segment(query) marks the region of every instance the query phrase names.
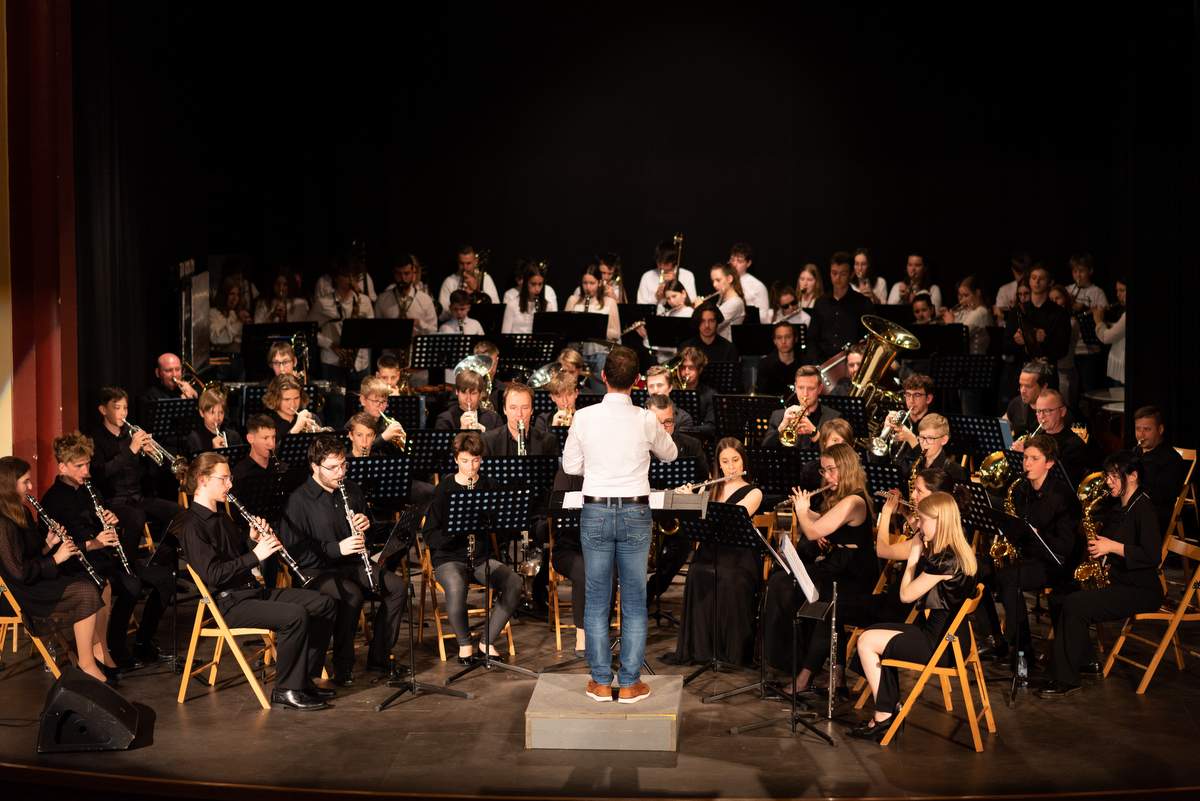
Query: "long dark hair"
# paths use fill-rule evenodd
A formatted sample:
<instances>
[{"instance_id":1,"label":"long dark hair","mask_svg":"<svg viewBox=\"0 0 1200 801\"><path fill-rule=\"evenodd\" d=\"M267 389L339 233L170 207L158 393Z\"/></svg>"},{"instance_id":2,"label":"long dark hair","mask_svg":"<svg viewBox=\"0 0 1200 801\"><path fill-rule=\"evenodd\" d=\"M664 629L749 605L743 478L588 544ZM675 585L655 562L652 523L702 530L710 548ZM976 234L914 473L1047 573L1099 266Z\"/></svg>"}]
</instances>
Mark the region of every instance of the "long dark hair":
<instances>
[{"instance_id":1,"label":"long dark hair","mask_svg":"<svg viewBox=\"0 0 1200 801\"><path fill-rule=\"evenodd\" d=\"M732 449L740 455L743 464L743 468L748 473L743 477L748 483L752 483L752 479L749 473L749 464L747 452L742 442L737 437L724 437L717 442L714 451L714 461L712 469L713 479L722 477L720 466L720 456L724 449ZM726 496L724 483L720 487L720 494L722 499Z\"/></svg>"},{"instance_id":2,"label":"long dark hair","mask_svg":"<svg viewBox=\"0 0 1200 801\"><path fill-rule=\"evenodd\" d=\"M522 273L519 294L519 306L521 313L528 313L531 299L533 303L533 312L539 312L545 311L547 306L544 278L542 271L538 264L532 261L526 261ZM529 279L534 276L543 276L543 288L536 298L531 298L529 291Z\"/></svg>"},{"instance_id":3,"label":"long dark hair","mask_svg":"<svg viewBox=\"0 0 1200 801\"><path fill-rule=\"evenodd\" d=\"M20 528L24 528L28 524L26 514L21 497L17 489L17 481L25 474L31 470L31 465L21 458L14 456L7 456L0 459L0 515L7 518Z\"/></svg>"},{"instance_id":4,"label":"long dark hair","mask_svg":"<svg viewBox=\"0 0 1200 801\"><path fill-rule=\"evenodd\" d=\"M596 279L598 285L596 293L593 299L600 303L603 308L603 300L607 297L607 293L602 274L600 271L598 263L592 262L587 265L583 271L582 275L589 275ZM585 296L586 297L581 280L578 291L581 302Z\"/></svg>"}]
</instances>

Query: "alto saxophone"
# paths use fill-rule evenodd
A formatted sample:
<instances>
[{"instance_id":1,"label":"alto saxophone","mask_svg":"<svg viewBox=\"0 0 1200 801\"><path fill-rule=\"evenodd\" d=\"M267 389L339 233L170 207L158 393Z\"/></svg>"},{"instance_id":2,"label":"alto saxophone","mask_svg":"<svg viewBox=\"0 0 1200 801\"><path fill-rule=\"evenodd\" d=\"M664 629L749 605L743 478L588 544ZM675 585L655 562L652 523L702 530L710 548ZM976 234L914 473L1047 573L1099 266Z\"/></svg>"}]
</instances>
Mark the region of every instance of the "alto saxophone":
<instances>
[{"instance_id":1,"label":"alto saxophone","mask_svg":"<svg viewBox=\"0 0 1200 801\"><path fill-rule=\"evenodd\" d=\"M1095 509L1108 495L1103 473L1096 472L1087 476L1080 484L1077 490L1077 495L1084 504L1081 526L1088 544L1096 541L1100 526L1094 515ZM1106 587L1111 583L1110 566L1104 561L1088 557L1075 570L1073 576L1083 589L1098 589Z\"/></svg>"},{"instance_id":2,"label":"alto saxophone","mask_svg":"<svg viewBox=\"0 0 1200 801\"><path fill-rule=\"evenodd\" d=\"M1019 553L1017 549L1002 532L998 532L994 538L990 547L989 552L995 567L999 569L1010 566L1019 559ZM1017 513L1013 499L1015 487L1025 479L1019 478L1009 485L1004 501L1004 510L1006 514L1016 517Z\"/></svg>"}]
</instances>

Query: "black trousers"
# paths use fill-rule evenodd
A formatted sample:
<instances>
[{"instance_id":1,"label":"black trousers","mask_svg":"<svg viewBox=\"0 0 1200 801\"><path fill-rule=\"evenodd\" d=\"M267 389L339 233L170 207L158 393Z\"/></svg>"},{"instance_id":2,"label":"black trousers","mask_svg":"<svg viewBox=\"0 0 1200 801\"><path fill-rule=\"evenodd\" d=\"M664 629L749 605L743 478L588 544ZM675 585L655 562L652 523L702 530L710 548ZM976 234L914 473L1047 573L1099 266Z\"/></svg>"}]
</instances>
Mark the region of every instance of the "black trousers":
<instances>
[{"instance_id":1,"label":"black trousers","mask_svg":"<svg viewBox=\"0 0 1200 801\"><path fill-rule=\"evenodd\" d=\"M354 643L360 614L369 592L365 568L362 564L338 565L321 573L307 586L336 601L336 620L333 632L333 650L332 661L336 674L347 674L352 670L354 663ZM369 647L367 665L375 667L386 667L399 634L404 602L404 580L399 576L391 572L375 570L381 602L373 620L373 635Z\"/></svg>"},{"instance_id":2,"label":"black trousers","mask_svg":"<svg viewBox=\"0 0 1200 801\"><path fill-rule=\"evenodd\" d=\"M678 534L671 536L663 536L655 554L655 571L648 581L646 591L646 598L648 606L669 588L673 580L679 573L692 551L692 540L687 537Z\"/></svg>"},{"instance_id":3,"label":"black trousers","mask_svg":"<svg viewBox=\"0 0 1200 801\"><path fill-rule=\"evenodd\" d=\"M135 576L129 576L114 558L117 567L109 577L113 590L113 597L106 637L110 652L120 660L128 655L126 632L137 602L143 594L147 594L146 600L136 635L136 642L145 646L153 640L169 600L174 575L171 569L162 565L134 564Z\"/></svg>"},{"instance_id":4,"label":"black trousers","mask_svg":"<svg viewBox=\"0 0 1200 801\"><path fill-rule=\"evenodd\" d=\"M132 546L135 550L130 553L136 553L136 549L141 542L144 524L151 522L151 530L161 532L179 511L179 506L175 502L155 497L146 497L121 496L106 500L106 507L119 518L122 544L128 549Z\"/></svg>"},{"instance_id":5,"label":"black trousers","mask_svg":"<svg viewBox=\"0 0 1200 801\"><path fill-rule=\"evenodd\" d=\"M930 632L915 624L896 623L888 623L869 626L868 630L889 630L900 632L888 642L880 658L926 664L932 656L936 647ZM881 672L878 690L875 700L875 710L882 712L893 712L901 702L898 672L897 668L883 667Z\"/></svg>"},{"instance_id":6,"label":"black trousers","mask_svg":"<svg viewBox=\"0 0 1200 801\"><path fill-rule=\"evenodd\" d=\"M1056 578L1056 571L1044 562L1034 559L1023 559L1014 564L996 571L995 580L1001 603L1005 611L1005 639L1010 647L1016 647L1027 652L1031 650L1032 640L1023 591L1040 589L1050 585Z\"/></svg>"},{"instance_id":7,"label":"black trousers","mask_svg":"<svg viewBox=\"0 0 1200 801\"><path fill-rule=\"evenodd\" d=\"M317 592L304 589L289 588L262 591L261 597L241 600L221 612L230 627L263 627L274 631L276 636L277 670L276 688L286 690L302 690L311 684L312 678L320 675L336 617L337 608L334 601Z\"/></svg>"},{"instance_id":8,"label":"black trousers","mask_svg":"<svg viewBox=\"0 0 1200 801\"><path fill-rule=\"evenodd\" d=\"M1055 636L1053 641L1051 674L1053 679L1060 684L1078 684L1080 680L1079 668L1094 658L1095 652L1090 642L1088 629L1090 623L1122 620L1132 614L1157 610L1162 601L1161 587L1157 585L1151 588L1120 585L1111 585L1103 589L1084 590L1052 595L1050 607L1055 627Z\"/></svg>"}]
</instances>

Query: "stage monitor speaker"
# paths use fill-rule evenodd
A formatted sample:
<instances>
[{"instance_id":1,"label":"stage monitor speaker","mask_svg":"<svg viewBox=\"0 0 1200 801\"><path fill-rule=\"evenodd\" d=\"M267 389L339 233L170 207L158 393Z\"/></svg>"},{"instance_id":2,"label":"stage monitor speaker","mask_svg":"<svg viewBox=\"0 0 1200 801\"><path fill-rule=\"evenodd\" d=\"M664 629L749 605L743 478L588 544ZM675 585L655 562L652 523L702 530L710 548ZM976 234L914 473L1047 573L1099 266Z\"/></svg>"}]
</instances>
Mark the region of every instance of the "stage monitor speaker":
<instances>
[{"instance_id":1,"label":"stage monitor speaker","mask_svg":"<svg viewBox=\"0 0 1200 801\"><path fill-rule=\"evenodd\" d=\"M59 679L48 692L40 723L37 753L124 750L129 749L138 731L139 713L133 705L112 688L71 665L65 669Z\"/></svg>"}]
</instances>

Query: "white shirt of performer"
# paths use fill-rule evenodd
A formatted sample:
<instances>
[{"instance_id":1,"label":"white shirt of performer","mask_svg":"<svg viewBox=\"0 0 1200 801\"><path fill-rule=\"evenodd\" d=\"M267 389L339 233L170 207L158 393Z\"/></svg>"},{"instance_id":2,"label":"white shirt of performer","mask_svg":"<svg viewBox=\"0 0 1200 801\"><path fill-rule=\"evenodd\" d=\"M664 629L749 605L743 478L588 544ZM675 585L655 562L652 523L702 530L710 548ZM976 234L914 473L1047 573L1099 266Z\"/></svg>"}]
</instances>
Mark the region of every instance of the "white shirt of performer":
<instances>
[{"instance_id":1,"label":"white shirt of performer","mask_svg":"<svg viewBox=\"0 0 1200 801\"><path fill-rule=\"evenodd\" d=\"M651 454L663 461L674 461L678 454L676 445L652 411L634 406L629 394L609 392L601 402L576 411L563 451L562 466L566 474L584 475L583 494L596 497L633 497L650 495L650 488L648 476Z\"/></svg>"}]
</instances>

